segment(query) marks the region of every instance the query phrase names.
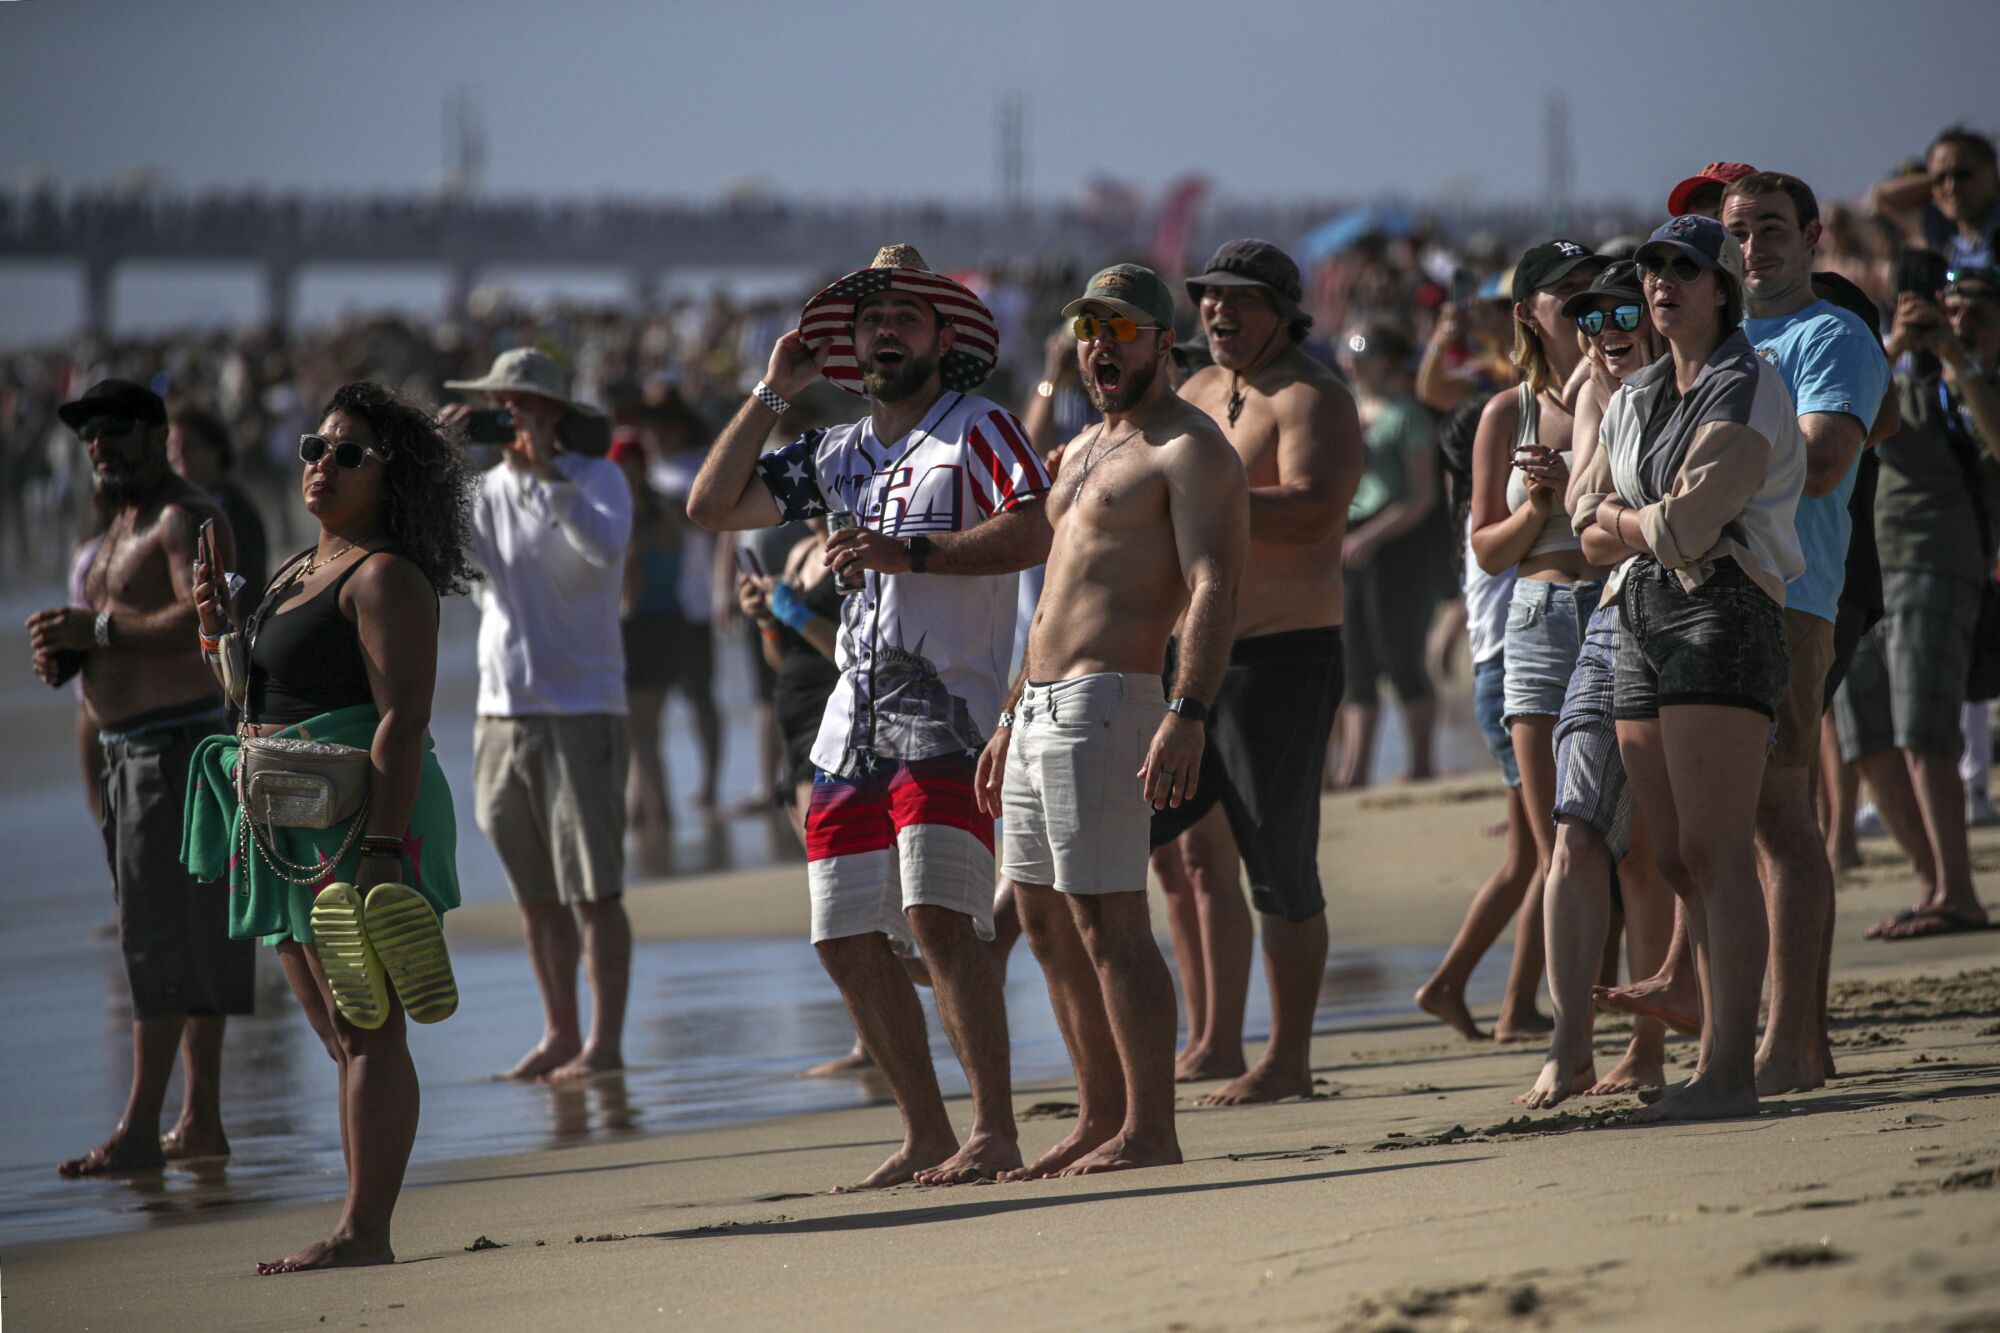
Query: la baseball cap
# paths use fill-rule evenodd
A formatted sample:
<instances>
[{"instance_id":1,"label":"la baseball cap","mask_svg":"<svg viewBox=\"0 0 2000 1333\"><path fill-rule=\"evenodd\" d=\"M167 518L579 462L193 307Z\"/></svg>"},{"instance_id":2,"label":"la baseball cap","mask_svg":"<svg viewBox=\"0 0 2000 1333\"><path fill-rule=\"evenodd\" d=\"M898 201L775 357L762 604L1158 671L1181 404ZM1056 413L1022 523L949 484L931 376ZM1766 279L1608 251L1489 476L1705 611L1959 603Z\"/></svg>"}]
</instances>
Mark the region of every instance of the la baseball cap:
<instances>
[{"instance_id":1,"label":"la baseball cap","mask_svg":"<svg viewBox=\"0 0 2000 1333\"><path fill-rule=\"evenodd\" d=\"M1574 269L1585 264L1601 264L1605 261L1586 246L1564 238L1557 238L1532 247L1525 252L1514 268L1511 280L1511 299L1518 302L1526 299L1535 292L1560 280Z\"/></svg>"},{"instance_id":2,"label":"la baseball cap","mask_svg":"<svg viewBox=\"0 0 2000 1333\"><path fill-rule=\"evenodd\" d=\"M1748 164L1737 162L1715 162L1704 167L1697 173L1679 182L1670 192L1667 202L1667 211L1676 217L1686 213L1689 200L1698 189L1711 184L1726 187L1736 181L1755 174L1756 169Z\"/></svg>"},{"instance_id":3,"label":"la baseball cap","mask_svg":"<svg viewBox=\"0 0 2000 1333\"><path fill-rule=\"evenodd\" d=\"M1174 321L1174 300L1166 282L1152 269L1134 264L1116 264L1103 269L1092 276L1083 295L1064 306L1060 314L1066 319L1080 313L1088 303L1105 306L1141 324L1171 328Z\"/></svg>"},{"instance_id":4,"label":"la baseball cap","mask_svg":"<svg viewBox=\"0 0 2000 1333\"><path fill-rule=\"evenodd\" d=\"M1634 257L1642 266L1650 255L1668 252L1683 254L1702 268L1727 275L1740 293L1744 279L1744 263L1739 243L1720 221L1703 215L1689 214L1677 217L1657 228L1646 243L1639 248Z\"/></svg>"}]
</instances>

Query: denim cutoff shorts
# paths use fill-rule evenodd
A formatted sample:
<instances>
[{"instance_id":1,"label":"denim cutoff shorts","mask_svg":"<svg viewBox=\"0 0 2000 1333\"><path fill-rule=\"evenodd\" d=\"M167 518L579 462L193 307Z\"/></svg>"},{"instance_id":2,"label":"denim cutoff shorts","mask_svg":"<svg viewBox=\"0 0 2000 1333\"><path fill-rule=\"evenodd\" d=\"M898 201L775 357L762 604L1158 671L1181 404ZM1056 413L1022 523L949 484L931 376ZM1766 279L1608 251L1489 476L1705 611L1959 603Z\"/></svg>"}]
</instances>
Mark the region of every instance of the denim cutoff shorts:
<instances>
[{"instance_id":1,"label":"denim cutoff shorts","mask_svg":"<svg viewBox=\"0 0 2000 1333\"><path fill-rule=\"evenodd\" d=\"M1508 723L1523 716L1559 717L1583 642L1585 625L1601 598L1603 581L1566 585L1523 578L1515 583L1506 623L1504 656L1505 664L1504 720Z\"/></svg>"}]
</instances>

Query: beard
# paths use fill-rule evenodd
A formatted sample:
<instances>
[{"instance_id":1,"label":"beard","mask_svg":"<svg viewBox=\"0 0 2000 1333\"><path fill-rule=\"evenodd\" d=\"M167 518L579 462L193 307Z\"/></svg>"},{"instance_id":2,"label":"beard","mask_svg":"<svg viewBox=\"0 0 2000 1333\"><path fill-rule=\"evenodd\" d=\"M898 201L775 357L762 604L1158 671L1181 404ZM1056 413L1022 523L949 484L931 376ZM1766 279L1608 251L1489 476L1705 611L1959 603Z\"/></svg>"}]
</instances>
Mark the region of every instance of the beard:
<instances>
[{"instance_id":1,"label":"beard","mask_svg":"<svg viewBox=\"0 0 2000 1333\"><path fill-rule=\"evenodd\" d=\"M1087 398L1098 411L1107 415L1128 410L1143 399L1150 389L1160 370L1160 359L1156 358L1140 366L1128 368L1121 367L1121 376L1117 386L1109 390L1100 387L1093 372L1084 376L1084 386Z\"/></svg>"},{"instance_id":2,"label":"beard","mask_svg":"<svg viewBox=\"0 0 2000 1333\"><path fill-rule=\"evenodd\" d=\"M906 400L920 390L936 372L938 364L936 358L921 358L911 351L902 362L893 366L884 367L871 360L863 365L862 382L870 398L878 402L891 403Z\"/></svg>"}]
</instances>

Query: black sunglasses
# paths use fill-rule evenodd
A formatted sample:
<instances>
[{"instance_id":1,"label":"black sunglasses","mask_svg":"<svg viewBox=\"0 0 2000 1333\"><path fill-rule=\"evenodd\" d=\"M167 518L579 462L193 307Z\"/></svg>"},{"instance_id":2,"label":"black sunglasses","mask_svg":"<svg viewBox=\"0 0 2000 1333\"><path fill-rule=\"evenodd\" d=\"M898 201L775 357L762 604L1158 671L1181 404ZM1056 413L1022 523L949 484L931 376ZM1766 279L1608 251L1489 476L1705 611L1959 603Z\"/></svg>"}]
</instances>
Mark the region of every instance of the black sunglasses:
<instances>
[{"instance_id":1,"label":"black sunglasses","mask_svg":"<svg viewBox=\"0 0 2000 1333\"><path fill-rule=\"evenodd\" d=\"M1641 320L1642 308L1636 304L1620 304L1608 312L1601 309L1589 311L1575 318L1577 325L1586 335L1595 336L1604 331L1608 319L1619 330L1629 332L1636 330Z\"/></svg>"},{"instance_id":2,"label":"black sunglasses","mask_svg":"<svg viewBox=\"0 0 2000 1333\"><path fill-rule=\"evenodd\" d=\"M78 432L79 439L88 444L100 439L109 440L123 439L131 434L139 424L136 419L116 416L99 416L85 422Z\"/></svg>"},{"instance_id":3,"label":"black sunglasses","mask_svg":"<svg viewBox=\"0 0 2000 1333\"><path fill-rule=\"evenodd\" d=\"M343 469L351 470L361 467L365 458L371 455L386 462L389 456L379 449L353 441L343 441L336 444L317 434L306 434L301 437L298 453L301 460L308 465L318 464L331 449L335 465Z\"/></svg>"},{"instance_id":4,"label":"black sunglasses","mask_svg":"<svg viewBox=\"0 0 2000 1333\"><path fill-rule=\"evenodd\" d=\"M1637 256L1636 261L1647 276L1656 279L1666 276L1681 284L1693 283L1699 279L1703 271L1701 266L1685 255L1651 252Z\"/></svg>"},{"instance_id":5,"label":"black sunglasses","mask_svg":"<svg viewBox=\"0 0 2000 1333\"><path fill-rule=\"evenodd\" d=\"M1939 187L1946 183L1963 184L1972 179L1975 174L1974 168L1962 166L1936 172L1930 175L1930 183L1934 188Z\"/></svg>"}]
</instances>

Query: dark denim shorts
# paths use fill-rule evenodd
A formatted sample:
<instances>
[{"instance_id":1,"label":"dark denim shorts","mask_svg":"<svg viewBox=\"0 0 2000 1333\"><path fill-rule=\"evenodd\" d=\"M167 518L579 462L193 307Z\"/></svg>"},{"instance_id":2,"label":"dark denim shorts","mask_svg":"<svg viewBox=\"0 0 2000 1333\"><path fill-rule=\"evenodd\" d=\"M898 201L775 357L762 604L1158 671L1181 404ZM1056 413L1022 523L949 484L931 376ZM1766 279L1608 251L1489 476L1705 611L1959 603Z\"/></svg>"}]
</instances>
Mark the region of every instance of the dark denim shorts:
<instances>
[{"instance_id":1,"label":"dark denim shorts","mask_svg":"<svg viewBox=\"0 0 2000 1333\"><path fill-rule=\"evenodd\" d=\"M1789 684L1789 661L1782 610L1733 560L1725 561L1692 593L1683 587L1677 575L1642 557L1629 569L1620 597L1622 630L1615 671L1615 714L1618 720L1656 719L1662 707L1705 704L1744 708L1774 718Z\"/></svg>"}]
</instances>

